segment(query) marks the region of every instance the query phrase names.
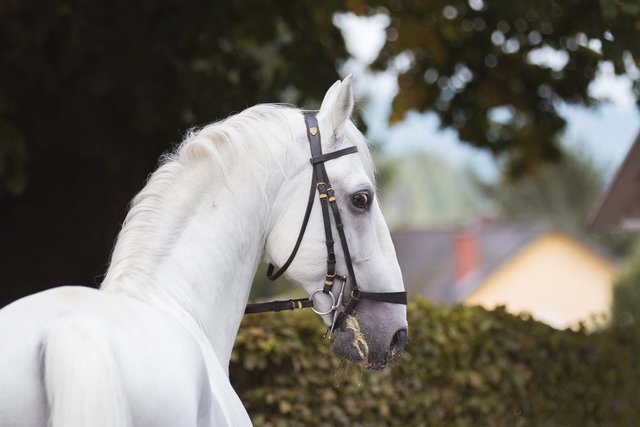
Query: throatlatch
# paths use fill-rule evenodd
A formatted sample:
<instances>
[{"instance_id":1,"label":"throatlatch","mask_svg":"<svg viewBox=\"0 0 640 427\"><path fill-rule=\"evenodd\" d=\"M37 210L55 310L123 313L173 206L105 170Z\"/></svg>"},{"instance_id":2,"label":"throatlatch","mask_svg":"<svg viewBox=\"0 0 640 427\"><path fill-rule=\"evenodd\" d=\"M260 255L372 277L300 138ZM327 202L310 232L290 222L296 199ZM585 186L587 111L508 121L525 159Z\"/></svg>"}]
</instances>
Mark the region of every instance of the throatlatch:
<instances>
[{"instance_id":1,"label":"throatlatch","mask_svg":"<svg viewBox=\"0 0 640 427\"><path fill-rule=\"evenodd\" d=\"M353 146L325 154L322 153L321 138L316 113L307 111L304 115L312 158L310 160L313 170L309 197L305 213L299 234L291 254L284 264L274 273L275 267L270 263L267 272L267 276L271 281L275 280L283 274L294 260L305 233L314 203L314 197L317 190L322 212L327 252L327 271L323 286L312 293L308 299L298 299L252 304L247 306L244 314L309 308L321 315L334 314L330 331L341 324L347 316L353 312L358 302L363 299L382 302L407 305L407 295L405 291L399 292L369 292L361 291L358 286L344 229L334 190L331 186L324 163L329 161L358 151L357 147ZM348 275L337 275L336 270L336 260L331 219L332 213L345 259ZM319 292L329 295L333 304L328 312L319 312L313 306L313 296ZM349 301L343 306L343 294L349 280L352 288ZM337 299L333 290L337 278L342 283Z\"/></svg>"}]
</instances>

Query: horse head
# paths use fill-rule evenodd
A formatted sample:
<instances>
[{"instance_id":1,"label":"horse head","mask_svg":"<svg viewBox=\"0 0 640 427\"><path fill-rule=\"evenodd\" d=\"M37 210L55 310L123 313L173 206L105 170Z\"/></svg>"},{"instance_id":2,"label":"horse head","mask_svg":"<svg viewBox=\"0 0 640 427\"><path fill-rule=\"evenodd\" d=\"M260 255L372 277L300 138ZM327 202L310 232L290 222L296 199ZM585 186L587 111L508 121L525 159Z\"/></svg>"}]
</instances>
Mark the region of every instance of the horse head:
<instances>
[{"instance_id":1,"label":"horse head","mask_svg":"<svg viewBox=\"0 0 640 427\"><path fill-rule=\"evenodd\" d=\"M289 166L295 171L281 185L278 198L286 201L281 209L274 209L272 225L267 237L265 259L276 265L285 266L282 270L287 278L301 285L310 296L315 310L335 335L333 351L336 355L359 363L367 369L382 369L403 349L407 341L406 300L402 277L391 238L378 202L373 165L366 141L350 119L354 105L351 80L349 75L342 82L338 81L328 90L317 114L306 114L294 128L295 147L300 152L292 153ZM309 198L304 195L312 182Z\"/></svg>"}]
</instances>

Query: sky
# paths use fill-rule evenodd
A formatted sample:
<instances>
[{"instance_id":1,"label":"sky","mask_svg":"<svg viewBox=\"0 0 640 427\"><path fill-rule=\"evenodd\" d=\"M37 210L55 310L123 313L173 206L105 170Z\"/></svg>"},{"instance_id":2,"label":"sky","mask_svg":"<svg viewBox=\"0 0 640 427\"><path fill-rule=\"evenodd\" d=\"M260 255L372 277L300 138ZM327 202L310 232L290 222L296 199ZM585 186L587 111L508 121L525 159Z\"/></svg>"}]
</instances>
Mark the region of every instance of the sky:
<instances>
[{"instance_id":1,"label":"sky","mask_svg":"<svg viewBox=\"0 0 640 427\"><path fill-rule=\"evenodd\" d=\"M373 73L367 70L367 66L375 59L385 40L389 18L383 14L370 17L359 17L352 14L338 14L333 22L341 29L348 49L353 57L343 67L342 74L354 74L354 90L356 99L367 99L363 115L369 127L368 137L374 142L383 142L383 149L388 155L400 156L420 152L430 153L446 161L454 167L471 168L488 181L499 178L499 170L493 158L487 153L460 142L454 130L438 129L439 121L435 114L411 112L402 122L390 127L386 121L391 108L391 101L397 90L396 78L397 72L407 65L406 58L400 57L389 72ZM605 177L608 181L622 161L640 130L640 113L635 105L631 89L631 80L626 77L615 76L611 64L606 64L598 70L598 77L588 89L593 97L609 100L604 104L594 109L559 104L558 110L568 123L563 140L570 147L576 147L592 155L595 161L605 171ZM543 50L539 52L540 60L548 63L552 66L562 63L562 57Z\"/></svg>"}]
</instances>

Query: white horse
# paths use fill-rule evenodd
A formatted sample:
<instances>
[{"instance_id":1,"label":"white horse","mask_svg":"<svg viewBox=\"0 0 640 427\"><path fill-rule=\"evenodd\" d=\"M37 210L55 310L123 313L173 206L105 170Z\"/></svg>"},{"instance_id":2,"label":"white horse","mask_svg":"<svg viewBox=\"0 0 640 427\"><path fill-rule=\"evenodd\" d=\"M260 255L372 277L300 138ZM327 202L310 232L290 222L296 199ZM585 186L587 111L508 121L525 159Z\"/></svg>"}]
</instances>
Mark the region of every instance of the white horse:
<instances>
[{"instance_id":1,"label":"white horse","mask_svg":"<svg viewBox=\"0 0 640 427\"><path fill-rule=\"evenodd\" d=\"M189 134L174 154L167 156L132 203L114 248L110 267L100 290L83 287L59 287L24 298L0 309L0 426L100 427L139 426L250 426L250 418L228 379L228 365L255 271L260 261L283 265L294 246L305 209L312 168L309 161L309 144L302 110L276 105L260 105ZM355 145L359 152L325 163L340 209L354 267L362 292L403 292L403 282L389 233L374 195L374 172L366 141L350 120L353 102L350 76L329 88L317 117L325 153ZM406 306L365 299L337 329L334 351L372 369L381 369L406 343ZM314 208L296 257L287 270L287 277L301 285L309 295L325 281L325 236L321 208ZM321 292L313 301L328 326L333 322L331 299ZM337 271L347 271L342 247L336 247Z\"/></svg>"}]
</instances>

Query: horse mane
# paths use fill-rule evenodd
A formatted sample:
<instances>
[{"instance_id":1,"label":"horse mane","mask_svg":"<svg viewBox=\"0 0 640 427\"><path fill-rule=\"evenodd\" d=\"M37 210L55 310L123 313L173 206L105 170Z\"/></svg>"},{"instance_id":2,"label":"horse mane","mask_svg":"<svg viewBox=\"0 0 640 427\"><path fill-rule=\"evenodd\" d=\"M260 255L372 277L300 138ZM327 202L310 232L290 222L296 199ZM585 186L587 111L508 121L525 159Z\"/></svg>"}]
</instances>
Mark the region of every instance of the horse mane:
<instances>
[{"instance_id":1,"label":"horse mane","mask_svg":"<svg viewBox=\"0 0 640 427\"><path fill-rule=\"evenodd\" d=\"M251 163L246 169L248 178L261 189L265 203L269 204L265 186L270 173L278 172L286 177L294 172L286 169L292 148L279 149L276 154L265 140L278 140L293 144L295 136L291 126L292 114L300 115L300 110L278 104L259 104L221 121L212 123L200 128L191 129L176 149L162 156L157 169L150 175L144 188L133 198L113 249L109 268L101 287L105 289L117 289L127 293L132 290L145 292L139 285L149 283L153 278L154 268L167 253L166 249L178 238L188 217L184 215L166 215L171 203L167 203L168 199L180 199L189 203L187 192L181 191L185 171L193 170L197 165L205 165L210 173L217 173L220 178L216 184L229 186L228 173L234 166L234 159L242 159L242 163ZM367 172L374 183L373 161L365 138L350 120L345 127L345 137L358 147ZM264 165L265 155L274 159L277 170L267 170ZM192 196L201 192L189 192Z\"/></svg>"}]
</instances>

